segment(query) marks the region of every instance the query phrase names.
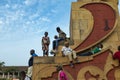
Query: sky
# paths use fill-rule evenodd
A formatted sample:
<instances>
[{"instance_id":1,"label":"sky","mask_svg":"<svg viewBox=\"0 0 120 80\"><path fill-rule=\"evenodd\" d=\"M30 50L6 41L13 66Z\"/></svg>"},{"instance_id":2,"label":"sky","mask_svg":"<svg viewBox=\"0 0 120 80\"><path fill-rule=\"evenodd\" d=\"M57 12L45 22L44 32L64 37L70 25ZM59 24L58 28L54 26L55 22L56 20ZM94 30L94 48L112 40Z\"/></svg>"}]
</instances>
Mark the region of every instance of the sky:
<instances>
[{"instance_id":1,"label":"sky","mask_svg":"<svg viewBox=\"0 0 120 80\"><path fill-rule=\"evenodd\" d=\"M75 2L77 0L0 0L0 61L4 61L5 62L5 66L27 66L28 64L28 60L30 56L29 51L32 49L34 49L39 56L42 56L44 54L42 53L41 40L42 36L44 36L44 32L48 31L50 39L51 43L50 45L50 49L51 51L53 37L57 34L56 29L57 25L58 26L65 32L66 32L68 37L69 37L69 28L70 18L71 2ZM119 11L120 9L120 4L119 6Z\"/></svg>"},{"instance_id":2,"label":"sky","mask_svg":"<svg viewBox=\"0 0 120 80\"><path fill-rule=\"evenodd\" d=\"M43 55L42 51L41 42L42 35L43 37L46 30L49 34L50 40L51 42L50 47L50 51L52 46L52 41L54 37L54 35L58 34L56 31L56 27L59 26L63 31L67 33L67 36L69 36L69 30L70 16L71 2L75 2L77 0L0 0L0 61L4 61L5 62L5 66L24 66L28 65L28 60L30 56L29 51L32 49L34 49L39 56L41 56Z\"/></svg>"}]
</instances>

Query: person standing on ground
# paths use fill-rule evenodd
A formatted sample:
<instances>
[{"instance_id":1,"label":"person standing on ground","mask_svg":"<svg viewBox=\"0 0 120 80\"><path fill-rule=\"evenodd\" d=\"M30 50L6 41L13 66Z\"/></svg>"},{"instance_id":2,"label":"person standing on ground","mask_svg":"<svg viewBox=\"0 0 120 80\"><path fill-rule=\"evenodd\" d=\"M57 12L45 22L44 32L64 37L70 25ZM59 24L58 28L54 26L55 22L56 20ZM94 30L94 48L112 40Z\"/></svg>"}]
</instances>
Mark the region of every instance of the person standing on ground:
<instances>
[{"instance_id":1,"label":"person standing on ground","mask_svg":"<svg viewBox=\"0 0 120 80\"><path fill-rule=\"evenodd\" d=\"M34 57L35 57L39 56L36 54L34 49L31 49L30 52L31 57L29 58L28 65L29 66L28 69L26 76L28 76L31 80L32 75L33 63Z\"/></svg>"}]
</instances>

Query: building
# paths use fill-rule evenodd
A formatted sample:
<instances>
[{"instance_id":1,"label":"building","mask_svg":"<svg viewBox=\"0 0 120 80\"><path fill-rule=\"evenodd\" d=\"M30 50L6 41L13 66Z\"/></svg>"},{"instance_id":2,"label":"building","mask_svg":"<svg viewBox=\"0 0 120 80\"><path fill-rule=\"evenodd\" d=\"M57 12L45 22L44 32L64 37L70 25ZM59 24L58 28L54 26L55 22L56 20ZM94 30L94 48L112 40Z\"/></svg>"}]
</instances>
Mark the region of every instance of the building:
<instances>
[{"instance_id":1,"label":"building","mask_svg":"<svg viewBox=\"0 0 120 80\"><path fill-rule=\"evenodd\" d=\"M8 79L13 78L19 78L20 77L20 73L21 71L25 71L26 72L28 67L26 66L6 66L2 67L2 68L0 72L0 78L4 78Z\"/></svg>"}]
</instances>

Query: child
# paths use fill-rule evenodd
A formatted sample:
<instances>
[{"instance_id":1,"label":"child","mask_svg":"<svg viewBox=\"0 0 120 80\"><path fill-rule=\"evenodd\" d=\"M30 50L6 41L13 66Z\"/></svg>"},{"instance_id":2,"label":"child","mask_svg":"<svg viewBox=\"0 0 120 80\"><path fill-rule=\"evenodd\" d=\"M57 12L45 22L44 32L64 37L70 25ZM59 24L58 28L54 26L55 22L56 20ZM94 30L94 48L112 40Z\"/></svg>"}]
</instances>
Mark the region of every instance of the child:
<instances>
[{"instance_id":1,"label":"child","mask_svg":"<svg viewBox=\"0 0 120 80\"><path fill-rule=\"evenodd\" d=\"M46 36L42 37L42 44L43 56L48 56L49 47L50 41L49 37L48 36L48 32L45 32L44 35Z\"/></svg>"},{"instance_id":2,"label":"child","mask_svg":"<svg viewBox=\"0 0 120 80\"><path fill-rule=\"evenodd\" d=\"M56 30L59 34L59 38L62 38L64 41L66 38L66 34L59 28L61 27L57 27Z\"/></svg>"},{"instance_id":3,"label":"child","mask_svg":"<svg viewBox=\"0 0 120 80\"><path fill-rule=\"evenodd\" d=\"M72 56L73 54L73 59L77 62L78 62L77 55L76 57L76 52L72 50L69 46L69 43L67 42L66 41L64 45L66 46L63 46L62 51L61 49L63 58L64 56L68 56L70 62L70 66L73 67L73 63Z\"/></svg>"},{"instance_id":4,"label":"child","mask_svg":"<svg viewBox=\"0 0 120 80\"><path fill-rule=\"evenodd\" d=\"M30 79L32 76L33 63L34 57L35 57L39 56L36 54L34 49L31 49L30 52L31 57L29 58L28 65L29 66L28 69L26 76L28 76Z\"/></svg>"},{"instance_id":5,"label":"child","mask_svg":"<svg viewBox=\"0 0 120 80\"><path fill-rule=\"evenodd\" d=\"M120 46L118 46L118 51L113 54L113 59L118 59L120 64Z\"/></svg>"},{"instance_id":6,"label":"child","mask_svg":"<svg viewBox=\"0 0 120 80\"><path fill-rule=\"evenodd\" d=\"M59 72L58 75L58 80L68 80L67 76L60 65L59 67L58 65L57 70Z\"/></svg>"},{"instance_id":7,"label":"child","mask_svg":"<svg viewBox=\"0 0 120 80\"><path fill-rule=\"evenodd\" d=\"M54 37L55 41L54 39L52 45L53 43L53 47L50 53L53 54L54 54L55 57L57 52L58 52L58 48L59 42L63 40L62 38L58 38L58 36L56 34Z\"/></svg>"},{"instance_id":8,"label":"child","mask_svg":"<svg viewBox=\"0 0 120 80\"><path fill-rule=\"evenodd\" d=\"M25 72L26 71L21 71L20 74L20 80L33 80L27 76ZM13 80L12 78L11 80Z\"/></svg>"},{"instance_id":9,"label":"child","mask_svg":"<svg viewBox=\"0 0 120 80\"><path fill-rule=\"evenodd\" d=\"M79 56L89 56L97 53L101 51L103 47L103 46L104 45L100 44L95 47L95 48L88 52L79 54Z\"/></svg>"}]
</instances>

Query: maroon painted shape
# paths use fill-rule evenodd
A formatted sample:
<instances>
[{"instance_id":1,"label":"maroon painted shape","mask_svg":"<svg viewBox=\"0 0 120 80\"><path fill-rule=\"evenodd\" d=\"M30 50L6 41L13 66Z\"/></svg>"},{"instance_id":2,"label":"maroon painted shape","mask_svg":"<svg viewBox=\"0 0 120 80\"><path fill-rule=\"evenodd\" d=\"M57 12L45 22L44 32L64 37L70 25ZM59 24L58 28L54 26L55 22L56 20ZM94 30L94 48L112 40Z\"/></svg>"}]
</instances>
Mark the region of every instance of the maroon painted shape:
<instances>
[{"instance_id":1,"label":"maroon painted shape","mask_svg":"<svg viewBox=\"0 0 120 80\"><path fill-rule=\"evenodd\" d=\"M115 24L115 21L116 19L114 10L108 5L104 3L89 3L91 4L87 4L80 8L84 8L88 10L92 13L94 20L94 24L93 29L92 31L86 39L78 46L73 50L77 51L83 49L87 47L90 47L88 48L92 47L92 45L99 41L99 43L102 39L104 37L112 30ZM106 23L105 20L107 20L108 25L110 29L106 31L103 29L106 27Z\"/></svg>"},{"instance_id":2,"label":"maroon painted shape","mask_svg":"<svg viewBox=\"0 0 120 80\"><path fill-rule=\"evenodd\" d=\"M95 58L91 61L83 62L84 63L75 64L75 66L76 67L72 68L68 65L63 66L64 70L70 74L73 78L75 80L77 80L78 72L83 68L89 66L95 66L99 68L104 71L104 67L106 63L106 60L110 52L109 51L109 50L106 51L94 57ZM107 79L110 80L115 80L114 75L115 67L114 69L109 71L106 75L107 75ZM87 80L92 77L96 78L96 80L99 78L99 75L94 76L92 75L87 71L85 74L85 76L86 80ZM44 80L52 80L57 79L58 75L57 71L56 73L55 71L52 76L52 77L41 79Z\"/></svg>"}]
</instances>

